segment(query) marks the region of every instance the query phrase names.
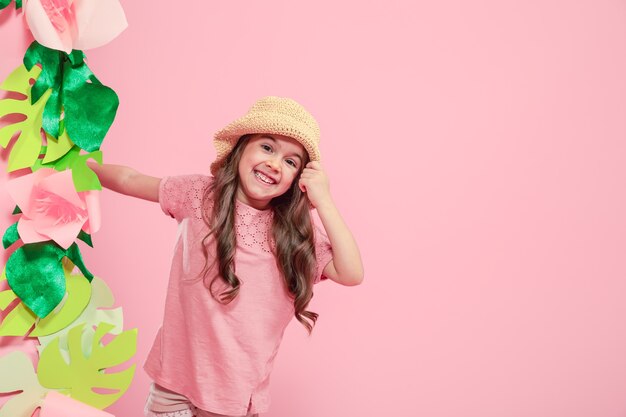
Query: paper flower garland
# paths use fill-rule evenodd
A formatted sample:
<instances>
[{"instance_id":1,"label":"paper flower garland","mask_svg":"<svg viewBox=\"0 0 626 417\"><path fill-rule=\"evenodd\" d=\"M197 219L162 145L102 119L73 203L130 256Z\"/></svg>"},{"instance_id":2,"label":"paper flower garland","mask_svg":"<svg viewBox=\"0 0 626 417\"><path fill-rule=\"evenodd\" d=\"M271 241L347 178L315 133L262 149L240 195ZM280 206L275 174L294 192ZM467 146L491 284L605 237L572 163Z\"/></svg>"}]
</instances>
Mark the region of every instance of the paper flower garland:
<instances>
[{"instance_id":1,"label":"paper flower garland","mask_svg":"<svg viewBox=\"0 0 626 417\"><path fill-rule=\"evenodd\" d=\"M102 163L101 144L115 117L119 101L116 93L98 80L88 66L82 49L94 48L110 41L128 25L118 0L29 0L23 4L26 20L36 40L26 51L22 65L15 69L0 86L4 90L15 93L0 101L0 118L14 114L19 117L0 129L0 147L6 148L14 137L8 160L8 172L29 168L32 173L22 175L8 182L7 189L16 204L17 221L4 232L2 243L5 249L17 246L9 258L0 279L0 337L38 337L40 358L35 373L29 358L16 351L0 357L0 375L13 375L12 379L0 377L0 393L14 393L0 409L0 417L29 417L40 407L40 417L113 417L101 410L116 401L129 388L136 365L118 369L135 354L137 329L123 331L122 308L113 308L113 295L103 281L93 276L84 264L77 240L93 247L91 235L100 228L99 190L101 186L97 176L86 164L89 159ZM7 7L11 0L0 0L0 9ZM106 334L115 335L105 344L101 341ZM22 7L22 0L16 0L16 9Z\"/></svg>"}]
</instances>

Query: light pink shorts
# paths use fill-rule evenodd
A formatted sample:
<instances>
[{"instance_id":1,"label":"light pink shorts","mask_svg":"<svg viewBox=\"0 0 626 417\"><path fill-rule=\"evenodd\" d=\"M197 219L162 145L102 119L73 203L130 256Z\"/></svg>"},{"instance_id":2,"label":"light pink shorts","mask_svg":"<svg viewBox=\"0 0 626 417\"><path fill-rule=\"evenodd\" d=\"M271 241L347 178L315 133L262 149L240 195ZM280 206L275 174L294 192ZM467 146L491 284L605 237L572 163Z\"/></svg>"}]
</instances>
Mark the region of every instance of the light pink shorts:
<instances>
[{"instance_id":1,"label":"light pink shorts","mask_svg":"<svg viewBox=\"0 0 626 417\"><path fill-rule=\"evenodd\" d=\"M258 414L248 414L244 416L229 416L218 414L203 410L197 408L184 396L153 383L151 387L144 411L145 417L258 417Z\"/></svg>"}]
</instances>

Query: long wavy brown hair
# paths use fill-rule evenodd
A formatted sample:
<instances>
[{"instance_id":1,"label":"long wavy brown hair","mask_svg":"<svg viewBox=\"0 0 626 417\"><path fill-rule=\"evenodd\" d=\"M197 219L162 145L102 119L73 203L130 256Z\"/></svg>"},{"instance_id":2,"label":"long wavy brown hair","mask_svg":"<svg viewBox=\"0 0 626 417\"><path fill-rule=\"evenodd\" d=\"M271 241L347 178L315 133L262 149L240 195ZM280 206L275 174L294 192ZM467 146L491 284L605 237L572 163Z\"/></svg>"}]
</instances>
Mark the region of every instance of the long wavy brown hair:
<instances>
[{"instance_id":1,"label":"long wavy brown hair","mask_svg":"<svg viewBox=\"0 0 626 417\"><path fill-rule=\"evenodd\" d=\"M203 218L209 229L202 242L206 262L202 274L204 282L214 299L223 304L227 304L236 298L241 287L241 281L234 270L234 258L236 247L235 218L235 205L237 190L239 185L238 168L241 156L249 140L250 134L241 137L205 191L203 197ZM296 178L287 192L271 200L270 205L274 213L272 227L272 237L275 244L274 254L287 288L294 300L295 316L310 334L319 314L305 310L313 296L313 284L316 272L316 262L313 230L310 214L310 202L300 189ZM211 236L215 239L216 254L213 262L209 264L209 248ZM214 285L219 278L226 287L218 295L214 291ZM218 266L218 274L209 274L216 262ZM310 161L305 151L302 168Z\"/></svg>"}]
</instances>

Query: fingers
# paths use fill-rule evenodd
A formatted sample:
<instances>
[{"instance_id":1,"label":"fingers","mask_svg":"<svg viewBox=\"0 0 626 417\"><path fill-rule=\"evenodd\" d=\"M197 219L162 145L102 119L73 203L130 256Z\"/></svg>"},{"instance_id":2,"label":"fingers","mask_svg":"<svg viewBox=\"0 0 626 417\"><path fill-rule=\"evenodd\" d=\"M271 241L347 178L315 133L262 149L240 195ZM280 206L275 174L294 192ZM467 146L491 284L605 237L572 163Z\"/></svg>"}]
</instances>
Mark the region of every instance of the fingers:
<instances>
[{"instance_id":1,"label":"fingers","mask_svg":"<svg viewBox=\"0 0 626 417\"><path fill-rule=\"evenodd\" d=\"M317 170L321 170L323 169L321 163L318 161L312 161L308 163L307 162L305 170L306 168Z\"/></svg>"}]
</instances>

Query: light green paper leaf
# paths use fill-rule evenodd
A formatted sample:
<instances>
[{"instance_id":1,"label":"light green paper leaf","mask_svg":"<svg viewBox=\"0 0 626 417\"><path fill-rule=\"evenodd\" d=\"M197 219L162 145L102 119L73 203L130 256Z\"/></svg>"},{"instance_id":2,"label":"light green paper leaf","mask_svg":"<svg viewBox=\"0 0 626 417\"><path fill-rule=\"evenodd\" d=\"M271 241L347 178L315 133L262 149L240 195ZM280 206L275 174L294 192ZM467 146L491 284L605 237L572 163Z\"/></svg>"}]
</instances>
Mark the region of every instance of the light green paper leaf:
<instances>
[{"instance_id":1,"label":"light green paper leaf","mask_svg":"<svg viewBox=\"0 0 626 417\"><path fill-rule=\"evenodd\" d=\"M17 297L12 290L8 289L8 290L0 292L0 309L2 310L6 309L11 302ZM4 281L6 281L6 275L4 269L2 273L0 276L0 284Z\"/></svg>"},{"instance_id":2,"label":"light green paper leaf","mask_svg":"<svg viewBox=\"0 0 626 417\"><path fill-rule=\"evenodd\" d=\"M0 86L0 89L19 93L26 96L26 100L19 100L8 98L0 100L0 118L10 114L21 114L26 116L26 120L8 125L0 129L0 146L6 149L11 138L16 132L20 133L11 151L8 161L8 171L11 172L20 169L33 166L38 158L42 145L41 129L42 125L42 117L44 106L52 90L46 91L41 100L31 106L31 87L29 81L32 78L36 79L41 71L40 67L34 66L29 72L22 64L8 76Z\"/></svg>"},{"instance_id":3,"label":"light green paper leaf","mask_svg":"<svg viewBox=\"0 0 626 417\"><path fill-rule=\"evenodd\" d=\"M0 326L0 336L14 336L25 335L35 322L38 317L20 301L15 308L10 313L6 315ZM7 290L0 292L0 309L5 310L18 296L10 289ZM0 277L0 283L6 280L5 270Z\"/></svg>"},{"instance_id":4,"label":"light green paper leaf","mask_svg":"<svg viewBox=\"0 0 626 417\"><path fill-rule=\"evenodd\" d=\"M70 139L66 130L58 137L60 138L56 139L52 136L46 132L47 144L47 149L42 163L45 164L55 161L67 154L74 145Z\"/></svg>"},{"instance_id":5,"label":"light green paper leaf","mask_svg":"<svg viewBox=\"0 0 626 417\"><path fill-rule=\"evenodd\" d=\"M32 311L27 308L20 302L10 313L6 315L0 326L0 336L19 335L24 335L31 328L37 317ZM10 289L7 290L0 292L0 309L5 310L18 296ZM4 270L0 276L0 283L6 280L6 275Z\"/></svg>"},{"instance_id":6,"label":"light green paper leaf","mask_svg":"<svg viewBox=\"0 0 626 417\"><path fill-rule=\"evenodd\" d=\"M43 336L58 332L73 323L83 312L91 299L91 284L81 275L70 275L66 273L66 295L64 299L54 311L43 319L37 321L38 317L20 301L0 324L0 336L26 336L29 330L36 323L34 330L30 333L30 337ZM0 292L0 309L4 310L17 297L12 290ZM3 271L0 282L6 278Z\"/></svg>"},{"instance_id":7,"label":"light green paper leaf","mask_svg":"<svg viewBox=\"0 0 626 417\"><path fill-rule=\"evenodd\" d=\"M0 417L31 417L36 408L41 405L45 396L49 391L41 386L35 374L33 366L29 358L22 351L14 351L0 357L0 375L4 376L0 379L0 393L9 393L22 390L22 392L9 399L0 410ZM4 377L6 375L10 375L10 378Z\"/></svg>"},{"instance_id":8,"label":"light green paper leaf","mask_svg":"<svg viewBox=\"0 0 626 417\"><path fill-rule=\"evenodd\" d=\"M41 159L37 159L36 163L32 167L33 172L41 168L52 168L58 171L62 171L70 168L74 161L79 156L80 150L77 146L73 146L68 152L57 160L44 164Z\"/></svg>"},{"instance_id":9,"label":"light green paper leaf","mask_svg":"<svg viewBox=\"0 0 626 417\"><path fill-rule=\"evenodd\" d=\"M71 167L72 169L72 178L77 192L80 192L92 190L101 190L102 187L98 177L92 169L87 165L87 161L91 159L95 160L98 164L102 165L102 151L95 151L88 154L78 156L73 162Z\"/></svg>"},{"instance_id":10,"label":"light green paper leaf","mask_svg":"<svg viewBox=\"0 0 626 417\"><path fill-rule=\"evenodd\" d=\"M53 340L41 353L37 374L40 382L44 387L55 389L75 399L100 409L104 409L116 401L129 387L133 377L135 368L134 364L122 371L115 373L106 373L106 369L124 363L134 355L136 348L137 328L123 332L104 346L101 342L102 337L114 326L102 322L96 330L92 343L91 355L87 357L83 354L81 346L81 337L85 324L79 324L70 330L68 336L68 342L70 357L69 363L65 361L59 347L58 339ZM94 392L97 388L118 391L110 394L101 394Z\"/></svg>"},{"instance_id":11,"label":"light green paper leaf","mask_svg":"<svg viewBox=\"0 0 626 417\"><path fill-rule=\"evenodd\" d=\"M123 328L123 312L121 307L113 309L107 309L113 306L114 302L114 298L110 289L103 280L98 277L94 277L91 284L91 297L87 306L76 320L67 327L60 330L56 333L46 336L39 336L40 345L38 348L41 353L46 346L56 339L59 338L59 348L67 361L69 361L68 342L67 340L69 331L78 324L86 324L82 337L82 351L87 358L91 353L91 342L95 334L94 328L100 323L107 323L115 326L108 332L112 334L118 334L122 332Z\"/></svg>"},{"instance_id":12,"label":"light green paper leaf","mask_svg":"<svg viewBox=\"0 0 626 417\"><path fill-rule=\"evenodd\" d=\"M67 291L66 298L60 309L47 317L38 321L32 333L28 336L36 337L54 334L67 327L77 319L82 313L90 301L91 295L91 284L81 275L66 275L66 287Z\"/></svg>"}]
</instances>

